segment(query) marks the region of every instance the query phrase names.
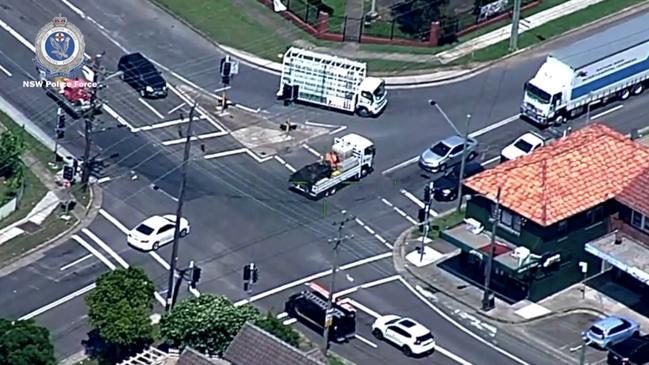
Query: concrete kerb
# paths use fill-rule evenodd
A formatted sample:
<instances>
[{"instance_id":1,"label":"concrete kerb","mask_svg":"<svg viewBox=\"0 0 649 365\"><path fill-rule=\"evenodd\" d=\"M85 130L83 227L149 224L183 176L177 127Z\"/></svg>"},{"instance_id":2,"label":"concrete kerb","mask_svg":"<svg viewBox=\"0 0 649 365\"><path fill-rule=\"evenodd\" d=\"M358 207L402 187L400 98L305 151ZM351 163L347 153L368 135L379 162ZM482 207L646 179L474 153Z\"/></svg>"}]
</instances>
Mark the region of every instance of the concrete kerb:
<instances>
[{"instance_id":1,"label":"concrete kerb","mask_svg":"<svg viewBox=\"0 0 649 365\"><path fill-rule=\"evenodd\" d=\"M596 316L605 315L605 313L595 308L577 306L548 313L531 319L511 320L495 317L485 313L471 304L461 299L449 292L430 282L423 278L406 265L405 258L405 252L401 253L403 244L412 233L411 227L400 234L394 243L393 248L393 261L395 269L407 281L415 285L422 285L428 287L436 294L441 294L452 301L457 303L464 307L469 309L475 314L487 320L501 324L514 325L520 325L534 323L548 318L577 313L588 313ZM440 214L436 218L443 217L452 213L455 210L450 210ZM449 312L448 308L440 308L447 312Z\"/></svg>"}]
</instances>

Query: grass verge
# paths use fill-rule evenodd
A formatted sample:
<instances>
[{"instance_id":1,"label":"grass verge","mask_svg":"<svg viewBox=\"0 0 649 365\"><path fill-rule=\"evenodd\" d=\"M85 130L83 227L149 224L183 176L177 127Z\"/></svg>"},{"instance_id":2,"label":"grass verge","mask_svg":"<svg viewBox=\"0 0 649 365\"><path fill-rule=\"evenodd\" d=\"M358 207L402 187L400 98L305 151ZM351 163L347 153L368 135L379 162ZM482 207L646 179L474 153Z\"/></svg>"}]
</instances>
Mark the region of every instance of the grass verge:
<instances>
[{"instance_id":1,"label":"grass verge","mask_svg":"<svg viewBox=\"0 0 649 365\"><path fill-rule=\"evenodd\" d=\"M428 237L433 240L439 238L441 232L457 225L462 222L465 216L465 209L461 209L459 213L455 208L453 211L447 213L433 219L430 222ZM413 232L415 236L421 237L423 235L419 232L418 228L414 228Z\"/></svg>"},{"instance_id":2,"label":"grass verge","mask_svg":"<svg viewBox=\"0 0 649 365\"><path fill-rule=\"evenodd\" d=\"M24 182L25 186L23 194L18 207L16 210L4 219L0 221L0 227L6 227L26 217L27 215L34 207L46 194L48 190L34 174L29 168L26 168L24 172ZM0 244L0 250L4 245L5 244Z\"/></svg>"},{"instance_id":3,"label":"grass verge","mask_svg":"<svg viewBox=\"0 0 649 365\"><path fill-rule=\"evenodd\" d=\"M73 365L98 365L98 362L96 360L90 359L85 359Z\"/></svg>"},{"instance_id":4,"label":"grass verge","mask_svg":"<svg viewBox=\"0 0 649 365\"><path fill-rule=\"evenodd\" d=\"M518 45L520 49L560 36L569 31L608 15L616 13L628 7L644 2L644 0L606 0L602 2L542 25L520 35ZM454 64L461 64L471 62L484 62L498 59L508 54L509 39L477 51L470 55L463 57L455 61ZM620 35L621 39L625 35Z\"/></svg>"}]
</instances>

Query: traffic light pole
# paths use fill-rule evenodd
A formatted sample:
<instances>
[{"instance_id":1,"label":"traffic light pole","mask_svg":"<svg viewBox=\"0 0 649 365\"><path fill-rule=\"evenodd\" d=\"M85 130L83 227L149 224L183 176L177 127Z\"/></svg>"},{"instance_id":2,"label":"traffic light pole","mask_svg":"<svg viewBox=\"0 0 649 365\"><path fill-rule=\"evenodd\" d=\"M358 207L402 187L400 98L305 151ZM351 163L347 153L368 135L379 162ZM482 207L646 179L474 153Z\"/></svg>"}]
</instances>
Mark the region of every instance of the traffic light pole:
<instances>
[{"instance_id":1,"label":"traffic light pole","mask_svg":"<svg viewBox=\"0 0 649 365\"><path fill-rule=\"evenodd\" d=\"M168 287L166 300L165 311L170 311L173 305L174 291L174 276L176 269L178 257L178 247L180 235L180 223L182 216L182 210L185 196L187 168L190 153L192 130L192 124L196 107L196 100L190 111L186 138L182 165L181 166L181 180L180 184L175 226L174 230L174 234L168 281Z\"/></svg>"},{"instance_id":2,"label":"traffic light pole","mask_svg":"<svg viewBox=\"0 0 649 365\"><path fill-rule=\"evenodd\" d=\"M431 207L431 202L429 198L425 203L424 208L424 220L419 224L423 224L423 232L421 241L420 254L420 262L422 262L424 257L425 249L425 239L427 238L429 230L430 225L429 224L429 214Z\"/></svg>"},{"instance_id":3,"label":"traffic light pole","mask_svg":"<svg viewBox=\"0 0 649 365\"><path fill-rule=\"evenodd\" d=\"M58 147L59 143L58 143L61 131L60 130L60 123L61 119L63 116L63 112L61 108L57 108L57 116L55 132L55 142L53 160L53 164L56 164L57 160L58 151Z\"/></svg>"},{"instance_id":4,"label":"traffic light pole","mask_svg":"<svg viewBox=\"0 0 649 365\"><path fill-rule=\"evenodd\" d=\"M335 289L335 280L338 269L338 249L341 243L354 237L352 236L342 236L342 232L346 223L356 219L353 217L347 217L339 222L334 222L333 224L338 226L338 234L336 239L330 239L328 243L333 244L332 249L332 264L331 281L327 300L327 304L325 322L323 334L323 342L322 351L324 356L327 357L329 346L329 330L332 320L333 297ZM345 215L346 211L342 210L342 214Z\"/></svg>"},{"instance_id":5,"label":"traffic light pole","mask_svg":"<svg viewBox=\"0 0 649 365\"><path fill-rule=\"evenodd\" d=\"M92 141L92 126L94 122L94 118L97 113L97 95L99 87L99 82L101 58L104 54L99 54L94 57L92 64L93 78L93 82L95 85L92 90L90 101L90 110L85 113L84 118L85 131L84 134L85 142L83 159L82 180L81 178L83 192L87 191L90 172L90 153Z\"/></svg>"},{"instance_id":6,"label":"traffic light pole","mask_svg":"<svg viewBox=\"0 0 649 365\"><path fill-rule=\"evenodd\" d=\"M470 128L471 114L467 114L467 119L466 119L463 149L461 158L460 171L458 182L458 201L457 210L458 214L461 210L461 208L463 201L463 182L465 170L467 156L467 152L469 133Z\"/></svg>"},{"instance_id":7,"label":"traffic light pole","mask_svg":"<svg viewBox=\"0 0 649 365\"><path fill-rule=\"evenodd\" d=\"M491 236L489 248L489 255L485 272L485 279L482 303L482 310L487 311L493 309L493 305L491 303L491 299L492 293L490 287L490 283L491 279L493 262L495 253L496 243L496 231L500 214L500 196L501 190L499 186L497 193L496 201L492 218L491 219Z\"/></svg>"}]
</instances>

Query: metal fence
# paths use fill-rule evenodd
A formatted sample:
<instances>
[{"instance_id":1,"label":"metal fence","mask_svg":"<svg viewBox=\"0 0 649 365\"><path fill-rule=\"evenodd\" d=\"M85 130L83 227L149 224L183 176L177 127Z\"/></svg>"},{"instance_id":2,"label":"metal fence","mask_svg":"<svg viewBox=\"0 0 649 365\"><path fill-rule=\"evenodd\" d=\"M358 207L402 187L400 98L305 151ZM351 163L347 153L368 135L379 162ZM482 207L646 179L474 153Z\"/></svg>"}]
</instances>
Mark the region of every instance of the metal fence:
<instances>
[{"instance_id":1,"label":"metal fence","mask_svg":"<svg viewBox=\"0 0 649 365\"><path fill-rule=\"evenodd\" d=\"M318 23L318 14L319 12L318 7L308 3L306 0L282 0L283 4L286 6L288 11L289 11L306 23L312 26L316 27Z\"/></svg>"}]
</instances>

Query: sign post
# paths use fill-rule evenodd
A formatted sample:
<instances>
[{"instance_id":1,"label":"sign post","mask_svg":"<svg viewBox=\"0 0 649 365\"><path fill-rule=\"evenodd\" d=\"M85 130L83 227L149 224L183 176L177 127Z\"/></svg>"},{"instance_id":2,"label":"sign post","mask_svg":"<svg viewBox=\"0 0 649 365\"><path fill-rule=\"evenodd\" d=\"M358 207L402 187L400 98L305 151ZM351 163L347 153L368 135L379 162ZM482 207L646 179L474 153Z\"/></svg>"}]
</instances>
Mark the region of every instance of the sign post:
<instances>
[{"instance_id":1,"label":"sign post","mask_svg":"<svg viewBox=\"0 0 649 365\"><path fill-rule=\"evenodd\" d=\"M588 263L583 261L580 261L579 264L581 271L583 275L582 286L582 299L585 299L586 285L585 283L587 278L588 267Z\"/></svg>"}]
</instances>

